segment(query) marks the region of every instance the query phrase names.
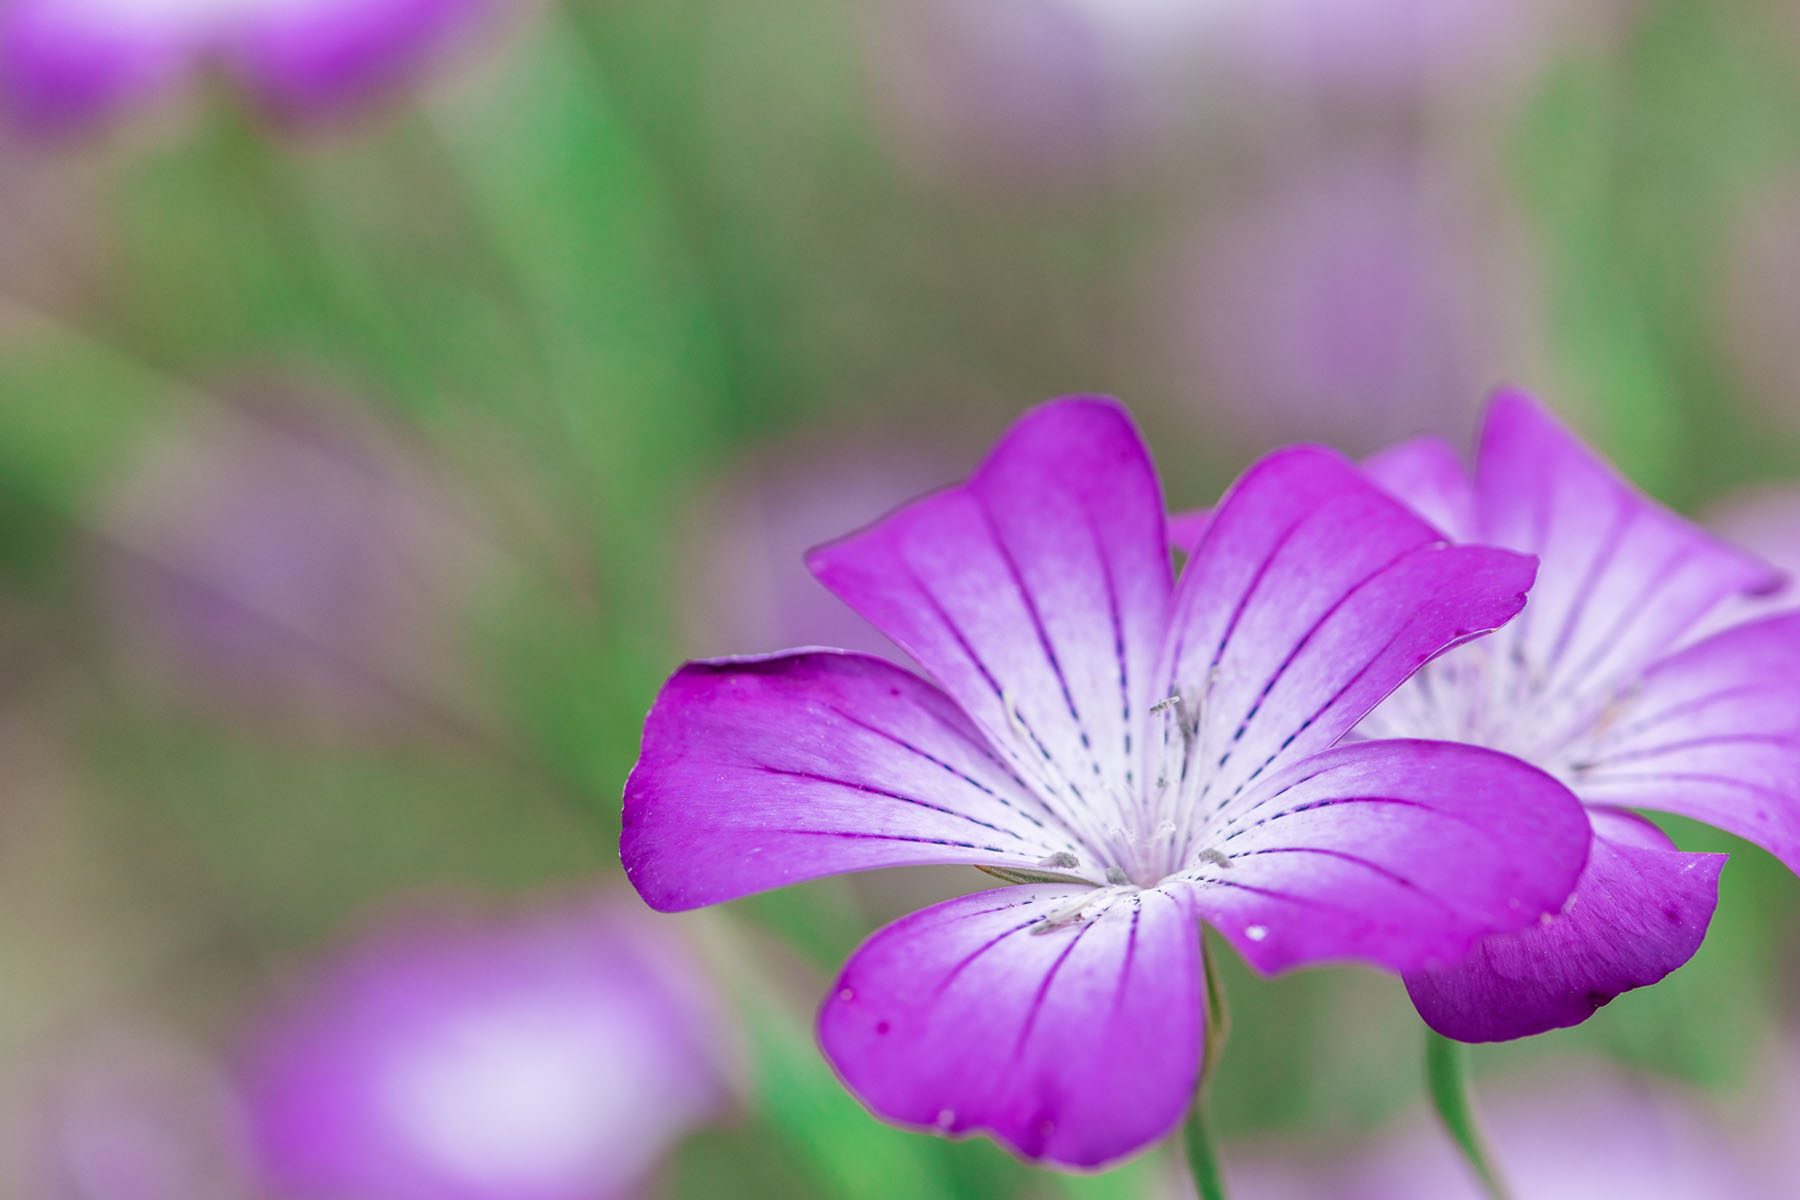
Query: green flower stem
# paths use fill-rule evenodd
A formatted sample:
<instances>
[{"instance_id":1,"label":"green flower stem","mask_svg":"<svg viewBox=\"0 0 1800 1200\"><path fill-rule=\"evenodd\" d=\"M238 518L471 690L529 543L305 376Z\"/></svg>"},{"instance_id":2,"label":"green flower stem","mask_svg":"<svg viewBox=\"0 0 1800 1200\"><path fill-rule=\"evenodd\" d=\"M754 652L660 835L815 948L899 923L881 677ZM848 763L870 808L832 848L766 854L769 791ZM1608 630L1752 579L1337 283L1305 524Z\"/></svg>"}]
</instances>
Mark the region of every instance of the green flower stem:
<instances>
[{"instance_id":1,"label":"green flower stem","mask_svg":"<svg viewBox=\"0 0 1800 1200\"><path fill-rule=\"evenodd\" d=\"M1229 1030L1229 1018L1225 994L1213 966L1210 948L1201 930L1201 963L1206 989L1206 1015L1200 1081L1184 1124L1183 1138L1188 1164L1199 1200L1227 1200L1220 1160L1207 1119L1207 1094L1214 1066L1219 1057Z\"/></svg>"},{"instance_id":2,"label":"green flower stem","mask_svg":"<svg viewBox=\"0 0 1800 1200\"><path fill-rule=\"evenodd\" d=\"M1494 1165L1476 1122L1470 1099L1466 1076L1466 1052L1464 1046L1428 1029L1426 1039L1426 1063L1428 1084L1433 1104L1447 1131L1477 1178L1487 1200L1509 1200L1510 1194Z\"/></svg>"}]
</instances>

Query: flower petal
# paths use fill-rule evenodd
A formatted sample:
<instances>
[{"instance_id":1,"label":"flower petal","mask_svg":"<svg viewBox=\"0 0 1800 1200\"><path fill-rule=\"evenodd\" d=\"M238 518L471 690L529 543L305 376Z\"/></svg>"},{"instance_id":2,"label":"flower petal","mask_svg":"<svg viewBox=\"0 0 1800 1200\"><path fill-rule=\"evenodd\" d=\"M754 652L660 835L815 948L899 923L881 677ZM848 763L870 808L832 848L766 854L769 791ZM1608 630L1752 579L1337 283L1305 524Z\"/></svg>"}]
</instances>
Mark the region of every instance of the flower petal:
<instances>
[{"instance_id":1,"label":"flower petal","mask_svg":"<svg viewBox=\"0 0 1800 1200\"><path fill-rule=\"evenodd\" d=\"M1599 808L1591 813L1596 831L1588 864L1562 912L1538 926L1482 939L1469 957L1455 965L1417 970L1406 975L1408 990L1424 1021L1444 1036L1472 1042L1508 1040L1578 1024L1621 993L1659 981L1689 959L1701 945L1717 901L1717 881L1727 855L1684 853L1641 817Z\"/></svg>"},{"instance_id":2,"label":"flower petal","mask_svg":"<svg viewBox=\"0 0 1800 1200\"><path fill-rule=\"evenodd\" d=\"M1514 758L1476 747L1439 742L1383 741L1348 744L1301 761L1258 787L1230 810L1224 835L1212 845L1226 861L1207 861L1190 873L1197 912L1221 931L1251 964L1266 973L1320 960L1357 959L1402 971L1460 959L1481 935L1523 928L1560 908L1582 869L1592 835L1580 803L1554 778Z\"/></svg>"},{"instance_id":3,"label":"flower petal","mask_svg":"<svg viewBox=\"0 0 1800 1200\"><path fill-rule=\"evenodd\" d=\"M417 66L422 56L461 29L489 5L489 0L316 0L312 4L271 6L248 22L233 46L241 72L266 105L281 115L292 118L331 112L389 85Z\"/></svg>"},{"instance_id":4,"label":"flower petal","mask_svg":"<svg viewBox=\"0 0 1800 1200\"><path fill-rule=\"evenodd\" d=\"M1018 421L969 482L913 503L863 532L814 552L809 563L822 582L914 657L977 724L1020 774L1071 816L1116 811L1115 792L1129 784L1135 765L1134 737L1152 697L1153 665L1163 637L1172 583L1160 489L1141 439L1123 409L1111 400L1071 399L1045 405Z\"/></svg>"},{"instance_id":5,"label":"flower petal","mask_svg":"<svg viewBox=\"0 0 1800 1200\"><path fill-rule=\"evenodd\" d=\"M1363 472L1385 491L1402 502L1454 542L1476 541L1475 485L1453 446L1438 436L1423 436L1391 447L1368 458L1362 465Z\"/></svg>"},{"instance_id":6,"label":"flower petal","mask_svg":"<svg viewBox=\"0 0 1800 1200\"><path fill-rule=\"evenodd\" d=\"M1096 1167L1150 1145L1175 1128L1194 1093L1200 1060L1202 1015L1197 925L1183 903L1154 889L1119 899L1095 920L1046 927L1044 917L1090 891L1034 884L960 897L907 917L881 930L852 957L819 1018L820 1042L849 1088L885 1120L952 1133L987 1131L1021 1155L1076 1167Z\"/></svg>"},{"instance_id":7,"label":"flower petal","mask_svg":"<svg viewBox=\"0 0 1800 1200\"><path fill-rule=\"evenodd\" d=\"M1186 554L1192 554L1202 539L1214 516L1214 509L1198 509L1170 515L1168 533L1170 545Z\"/></svg>"},{"instance_id":8,"label":"flower petal","mask_svg":"<svg viewBox=\"0 0 1800 1200\"><path fill-rule=\"evenodd\" d=\"M1230 491L1182 576L1164 678L1200 723L1192 768L1208 773L1203 800L1224 804L1272 767L1327 748L1423 663L1452 645L1500 625L1520 610L1534 570L1530 559L1483 547L1446 547L1440 535L1331 451L1302 446L1267 456Z\"/></svg>"},{"instance_id":9,"label":"flower petal","mask_svg":"<svg viewBox=\"0 0 1800 1200\"><path fill-rule=\"evenodd\" d=\"M0 6L0 90L11 118L30 131L49 134L66 132L96 120L170 82L188 64L199 46L178 21L124 18L115 6L70 4L68 0L17 0Z\"/></svg>"},{"instance_id":10,"label":"flower petal","mask_svg":"<svg viewBox=\"0 0 1800 1200\"><path fill-rule=\"evenodd\" d=\"M1484 428L1477 472L1482 541L1539 556L1542 566L1527 609L1506 633L1542 692L1598 692L1629 676L1660 655L1709 609L1732 595L1778 588L1782 576L1763 562L1728 545L1644 497L1523 393L1509 392L1496 397Z\"/></svg>"},{"instance_id":11,"label":"flower petal","mask_svg":"<svg viewBox=\"0 0 1800 1200\"><path fill-rule=\"evenodd\" d=\"M1609 715L1602 735L1575 770L1575 788L1587 802L1662 810L1702 820L1766 848L1794 871L1800 872L1800 613L1786 613L1734 627L1701 641L1652 667Z\"/></svg>"},{"instance_id":12,"label":"flower petal","mask_svg":"<svg viewBox=\"0 0 1800 1200\"><path fill-rule=\"evenodd\" d=\"M687 664L665 685L647 721L641 756L626 785L621 853L627 874L649 905L665 911L691 908L833 873L902 864L975 864L1029 868L1074 844L1043 814L1040 804L1010 775L948 698L917 676L871 656L825 651Z\"/></svg>"}]
</instances>

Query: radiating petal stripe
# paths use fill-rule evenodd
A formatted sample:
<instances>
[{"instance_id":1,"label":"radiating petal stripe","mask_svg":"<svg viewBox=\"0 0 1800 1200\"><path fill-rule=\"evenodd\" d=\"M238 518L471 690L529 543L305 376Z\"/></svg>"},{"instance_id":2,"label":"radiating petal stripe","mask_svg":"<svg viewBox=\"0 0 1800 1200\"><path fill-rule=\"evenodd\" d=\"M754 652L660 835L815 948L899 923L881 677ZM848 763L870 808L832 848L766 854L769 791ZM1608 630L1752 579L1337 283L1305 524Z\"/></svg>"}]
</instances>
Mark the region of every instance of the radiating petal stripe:
<instances>
[{"instance_id":1,"label":"radiating petal stripe","mask_svg":"<svg viewBox=\"0 0 1800 1200\"><path fill-rule=\"evenodd\" d=\"M647 721L641 757L627 784L621 852L627 875L654 908L683 909L837 872L915 863L963 863L1030 868L1055 853L1074 854L1100 879L1096 853L1051 817L1035 796L995 761L949 699L913 674L877 659L834 651L688 664L667 683Z\"/></svg>"},{"instance_id":2,"label":"radiating petal stripe","mask_svg":"<svg viewBox=\"0 0 1800 1200\"><path fill-rule=\"evenodd\" d=\"M1780 578L1766 564L1731 547L1644 497L1522 393L1497 396L1484 429L1477 470L1479 540L1538 556L1543 563L1527 609L1502 637L1517 642L1537 692L1588 691L1629 676L1657 657L1712 606L1732 595L1775 586Z\"/></svg>"},{"instance_id":3,"label":"radiating petal stripe","mask_svg":"<svg viewBox=\"0 0 1800 1200\"><path fill-rule=\"evenodd\" d=\"M1726 629L1654 665L1615 704L1595 736L1579 747L1573 786L1589 802L1670 811L1705 821L1759 844L1800 871L1800 613L1786 613Z\"/></svg>"},{"instance_id":4,"label":"radiating petal stripe","mask_svg":"<svg viewBox=\"0 0 1800 1200\"><path fill-rule=\"evenodd\" d=\"M1277 762L1325 749L1418 668L1441 652L1504 623L1522 604L1534 570L1528 559L1483 547L1433 546L1409 552L1360 583L1305 632L1270 679L1218 761L1201 764L1216 773L1210 794L1218 805L1227 804Z\"/></svg>"},{"instance_id":5,"label":"radiating petal stripe","mask_svg":"<svg viewBox=\"0 0 1800 1200\"><path fill-rule=\"evenodd\" d=\"M853 955L819 1016L820 1043L847 1085L875 1112L891 1121L952 1134L987 1131L1020 1154L1072 1167L1100 1167L1165 1135L1178 1123L1192 1096L1199 1067L1202 1011L1197 928L1184 903L1155 890L1121 898L1093 920L1048 927L1044 918L1091 893L1052 885L1028 885L951 900L902 919L879 932Z\"/></svg>"},{"instance_id":6,"label":"radiating petal stripe","mask_svg":"<svg viewBox=\"0 0 1800 1200\"><path fill-rule=\"evenodd\" d=\"M1046 405L1020 420L967 483L916 502L857 535L815 551L808 562L820 580L915 658L972 719L1018 774L1091 841L1116 825L1137 770L1138 734L1151 697L1152 669L1164 636L1172 582L1160 488L1141 440L1122 409L1111 401L1075 399Z\"/></svg>"},{"instance_id":7,"label":"radiating petal stripe","mask_svg":"<svg viewBox=\"0 0 1800 1200\"><path fill-rule=\"evenodd\" d=\"M1523 927L1560 907L1583 866L1591 836L1587 818L1577 800L1554 778L1513 758L1476 747L1448 743L1396 742L1349 743L1301 761L1252 789L1203 848L1218 852L1193 871L1194 906L1257 968L1267 973L1310 962L1354 958L1401 970L1458 959L1481 935Z\"/></svg>"},{"instance_id":8,"label":"radiating petal stripe","mask_svg":"<svg viewBox=\"0 0 1800 1200\"><path fill-rule=\"evenodd\" d=\"M1501 624L1519 610L1533 573L1530 561L1499 550L1444 547L1440 535L1332 453L1303 447L1270 456L1245 476L1225 499L1179 581L1172 643L1164 668L1170 694L1179 696L1200 727L1189 770L1204 808L1225 803L1264 771L1329 746L1421 664L1451 645Z\"/></svg>"}]
</instances>

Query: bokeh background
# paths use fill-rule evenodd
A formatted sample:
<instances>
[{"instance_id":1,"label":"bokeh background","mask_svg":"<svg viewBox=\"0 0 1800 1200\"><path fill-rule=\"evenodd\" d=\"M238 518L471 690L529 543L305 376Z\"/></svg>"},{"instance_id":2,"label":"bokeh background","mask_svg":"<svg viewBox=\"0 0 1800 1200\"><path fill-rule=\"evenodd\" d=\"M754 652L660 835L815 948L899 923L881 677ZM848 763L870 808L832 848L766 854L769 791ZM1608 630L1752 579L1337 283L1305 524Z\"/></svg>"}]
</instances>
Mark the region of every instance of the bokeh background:
<instances>
[{"instance_id":1,"label":"bokeh background","mask_svg":"<svg viewBox=\"0 0 1800 1200\"><path fill-rule=\"evenodd\" d=\"M1493 384L1528 385L1657 497L1800 566L1800 452L1800 9L1769 0L491 0L380 90L320 117L270 112L226 71L205 67L84 121L47 126L15 104L0 141L0 1196L39 1200L599 1200L607 1196L1133 1197L1183 1194L1166 1152L1084 1179L1028 1170L985 1142L953 1144L880 1126L840 1089L811 1043L811 1012L847 952L883 920L984 881L958 870L821 882L678 919L641 913L616 863L620 792L654 690L683 657L821 644L883 648L803 573L801 551L963 473L1018 410L1059 393L1110 392L1134 407L1178 506L1207 504L1253 455L1288 440L1324 440L1355 454L1427 429L1467 443ZM1501 1156L1535 1195L1789 1196L1800 1176L1800 885L1759 849L1671 820L1683 848L1731 851L1713 932L1693 963L1572 1030L1475 1053ZM1418 1025L1397 981L1349 967L1259 980L1224 956L1235 1026L1213 1097L1242 1196L1455 1196L1455 1168L1423 1119ZM331 1107L406 1104L356 1072L400 1042L438 1183L317 1164L398 1152L308 1142L374 1140L384 1118ZM536 1191L505 1173L518 1164L583 1181Z\"/></svg>"}]
</instances>

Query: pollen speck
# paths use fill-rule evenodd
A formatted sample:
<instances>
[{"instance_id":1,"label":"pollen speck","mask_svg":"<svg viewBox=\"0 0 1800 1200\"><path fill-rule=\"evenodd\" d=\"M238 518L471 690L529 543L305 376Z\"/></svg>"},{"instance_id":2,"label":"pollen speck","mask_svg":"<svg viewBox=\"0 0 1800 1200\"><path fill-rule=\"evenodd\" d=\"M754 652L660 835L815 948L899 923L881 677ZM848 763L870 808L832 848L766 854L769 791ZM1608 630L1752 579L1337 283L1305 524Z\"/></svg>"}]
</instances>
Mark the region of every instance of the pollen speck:
<instances>
[{"instance_id":1,"label":"pollen speck","mask_svg":"<svg viewBox=\"0 0 1800 1200\"><path fill-rule=\"evenodd\" d=\"M946 1108L939 1111L936 1119L936 1123L939 1127L948 1128L955 1122L955 1113L953 1109Z\"/></svg>"},{"instance_id":2,"label":"pollen speck","mask_svg":"<svg viewBox=\"0 0 1800 1200\"><path fill-rule=\"evenodd\" d=\"M841 1002L848 1003L855 999L855 993L853 989L847 987L840 990L838 998Z\"/></svg>"},{"instance_id":3,"label":"pollen speck","mask_svg":"<svg viewBox=\"0 0 1800 1200\"><path fill-rule=\"evenodd\" d=\"M1266 939L1269 931L1265 926L1259 925L1252 925L1245 928L1245 934L1252 941L1260 942Z\"/></svg>"}]
</instances>

